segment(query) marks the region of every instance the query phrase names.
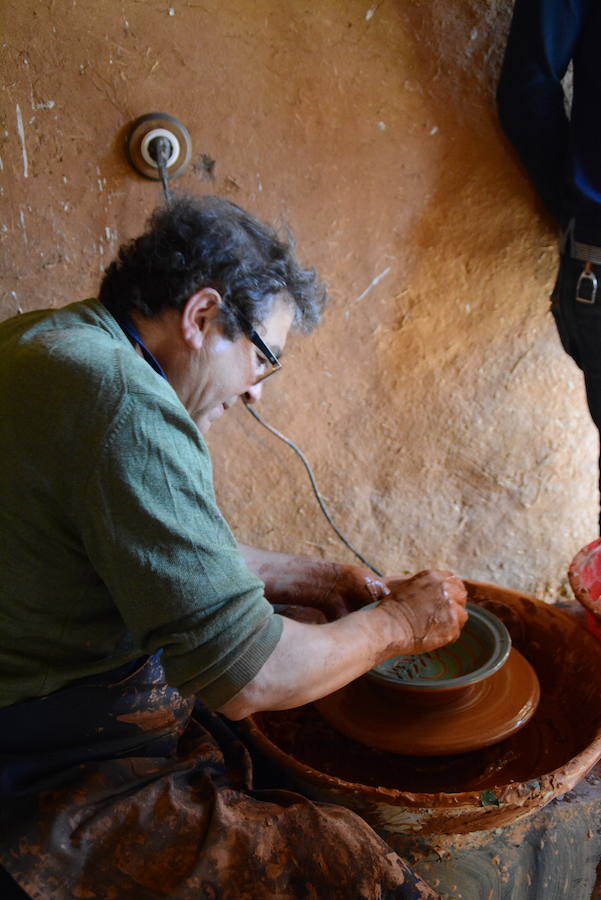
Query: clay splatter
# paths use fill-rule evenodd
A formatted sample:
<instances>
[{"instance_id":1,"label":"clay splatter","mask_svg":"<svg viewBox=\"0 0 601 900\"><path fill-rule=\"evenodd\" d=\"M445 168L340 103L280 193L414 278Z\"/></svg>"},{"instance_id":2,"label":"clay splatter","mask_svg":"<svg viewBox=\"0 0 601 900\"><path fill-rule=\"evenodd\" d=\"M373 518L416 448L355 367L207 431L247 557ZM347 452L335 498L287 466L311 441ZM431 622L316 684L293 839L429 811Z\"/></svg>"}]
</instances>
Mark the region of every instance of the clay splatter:
<instances>
[{"instance_id":1,"label":"clay splatter","mask_svg":"<svg viewBox=\"0 0 601 900\"><path fill-rule=\"evenodd\" d=\"M19 220L21 228L23 232L23 237L26 244L28 243L28 239L27 235L25 219L24 213L22 207L19 211Z\"/></svg>"},{"instance_id":2,"label":"clay splatter","mask_svg":"<svg viewBox=\"0 0 601 900\"><path fill-rule=\"evenodd\" d=\"M371 290L374 287L391 271L391 267L388 266L372 280L365 290L356 298L352 301L351 306L361 301Z\"/></svg>"},{"instance_id":3,"label":"clay splatter","mask_svg":"<svg viewBox=\"0 0 601 900\"><path fill-rule=\"evenodd\" d=\"M202 153L196 161L192 163L192 168L195 173L199 174L204 178L211 181L215 180L214 170L217 161L208 154Z\"/></svg>"},{"instance_id":4,"label":"clay splatter","mask_svg":"<svg viewBox=\"0 0 601 900\"><path fill-rule=\"evenodd\" d=\"M21 142L23 161L24 177L28 178L28 159L25 141L25 137L23 121L21 110L19 104L16 104L17 131Z\"/></svg>"}]
</instances>

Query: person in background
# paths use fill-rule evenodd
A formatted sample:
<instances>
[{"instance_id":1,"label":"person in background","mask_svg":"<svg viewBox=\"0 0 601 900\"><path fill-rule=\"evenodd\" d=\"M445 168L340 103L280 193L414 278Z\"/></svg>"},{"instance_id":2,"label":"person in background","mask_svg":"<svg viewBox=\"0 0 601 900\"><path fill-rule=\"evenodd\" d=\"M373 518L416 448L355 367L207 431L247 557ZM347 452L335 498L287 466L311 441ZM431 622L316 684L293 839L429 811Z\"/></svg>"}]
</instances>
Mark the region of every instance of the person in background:
<instances>
[{"instance_id":1,"label":"person in background","mask_svg":"<svg viewBox=\"0 0 601 900\"><path fill-rule=\"evenodd\" d=\"M551 308L563 347L583 372L589 411L597 429L601 431L601 122L596 112L601 101L601 58L599 54L599 40L601 36L601 6L594 0L516 0L497 93L497 103L501 124L547 209L560 230L560 259L558 275L551 299ZM573 67L573 91L570 110L562 82L571 62Z\"/></svg>"},{"instance_id":2,"label":"person in background","mask_svg":"<svg viewBox=\"0 0 601 900\"><path fill-rule=\"evenodd\" d=\"M258 402L265 380L277 372L290 328L309 331L318 323L326 297L313 271L301 268L290 246L244 210L218 197L183 197L153 215L146 233L125 246L107 270L98 298L17 316L0 325L0 546L0 893L3 899L27 896L57 900L85 897L119 900L281 898L432 898L437 896L358 816L339 807L315 804L297 792L255 788L249 754L230 724L257 711L298 707L338 689L392 655L430 650L456 639L466 618L464 585L449 572L425 571L409 579L377 578L364 568L238 546L216 503L205 433L240 398ZM320 625L279 615L272 604L312 607Z\"/></svg>"}]
</instances>

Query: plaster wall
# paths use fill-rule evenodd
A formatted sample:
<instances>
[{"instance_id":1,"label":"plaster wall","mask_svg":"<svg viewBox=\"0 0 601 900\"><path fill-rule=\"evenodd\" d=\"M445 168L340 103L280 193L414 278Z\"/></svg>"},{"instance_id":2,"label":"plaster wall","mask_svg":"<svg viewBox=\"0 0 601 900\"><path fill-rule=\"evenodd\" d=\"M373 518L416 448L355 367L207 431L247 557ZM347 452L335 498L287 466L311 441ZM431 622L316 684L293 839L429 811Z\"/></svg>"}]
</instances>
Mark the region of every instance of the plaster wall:
<instances>
[{"instance_id":1,"label":"plaster wall","mask_svg":"<svg viewBox=\"0 0 601 900\"><path fill-rule=\"evenodd\" d=\"M138 234L161 192L130 169L123 150L127 126L137 115L158 110L180 117L193 135L193 165L177 184L186 189L222 194L267 219L292 225L303 261L317 267L330 287L331 303L323 324L312 337L291 339L283 371L266 386L260 412L303 447L335 518L357 547L387 572L446 565L465 575L554 598L573 554L596 535L596 434L588 418L579 371L561 350L547 307L556 259L555 236L496 124L493 95L511 8L509 0L316 0L189 0L25 0L2 6L2 119L0 137L3 264L0 314L3 318L34 307L57 306L95 293L102 270L123 240ZM239 408L215 425L210 435L221 506L241 539L268 548L353 560L320 515L299 460ZM211 173L202 164L203 153L216 162Z\"/></svg>"}]
</instances>

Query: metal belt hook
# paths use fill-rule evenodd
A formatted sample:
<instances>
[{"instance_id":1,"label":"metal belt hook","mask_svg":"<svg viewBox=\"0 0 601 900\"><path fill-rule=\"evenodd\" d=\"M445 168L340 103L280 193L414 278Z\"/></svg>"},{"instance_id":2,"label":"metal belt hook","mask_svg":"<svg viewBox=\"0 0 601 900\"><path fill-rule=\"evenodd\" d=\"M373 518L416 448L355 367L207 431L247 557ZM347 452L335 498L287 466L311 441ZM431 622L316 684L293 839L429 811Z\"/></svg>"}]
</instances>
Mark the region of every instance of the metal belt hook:
<instances>
[{"instance_id":1,"label":"metal belt hook","mask_svg":"<svg viewBox=\"0 0 601 900\"><path fill-rule=\"evenodd\" d=\"M576 287L576 301L593 305L595 302L598 284L596 275L592 269L592 262L587 261L578 279Z\"/></svg>"}]
</instances>

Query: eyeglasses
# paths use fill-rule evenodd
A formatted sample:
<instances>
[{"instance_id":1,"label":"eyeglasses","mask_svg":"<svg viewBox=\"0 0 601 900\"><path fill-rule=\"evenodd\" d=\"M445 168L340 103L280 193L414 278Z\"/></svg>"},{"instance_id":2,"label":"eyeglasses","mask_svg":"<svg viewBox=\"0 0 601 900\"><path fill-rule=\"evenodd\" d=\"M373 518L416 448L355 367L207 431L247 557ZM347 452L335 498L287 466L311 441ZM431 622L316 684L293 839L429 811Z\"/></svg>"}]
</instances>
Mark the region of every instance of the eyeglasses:
<instances>
[{"instance_id":1,"label":"eyeglasses","mask_svg":"<svg viewBox=\"0 0 601 900\"><path fill-rule=\"evenodd\" d=\"M265 371L257 377L254 383L255 385L265 380L280 370L282 366L280 362L273 352L254 329L251 328L246 335L252 343L261 353L260 364L268 367Z\"/></svg>"}]
</instances>

